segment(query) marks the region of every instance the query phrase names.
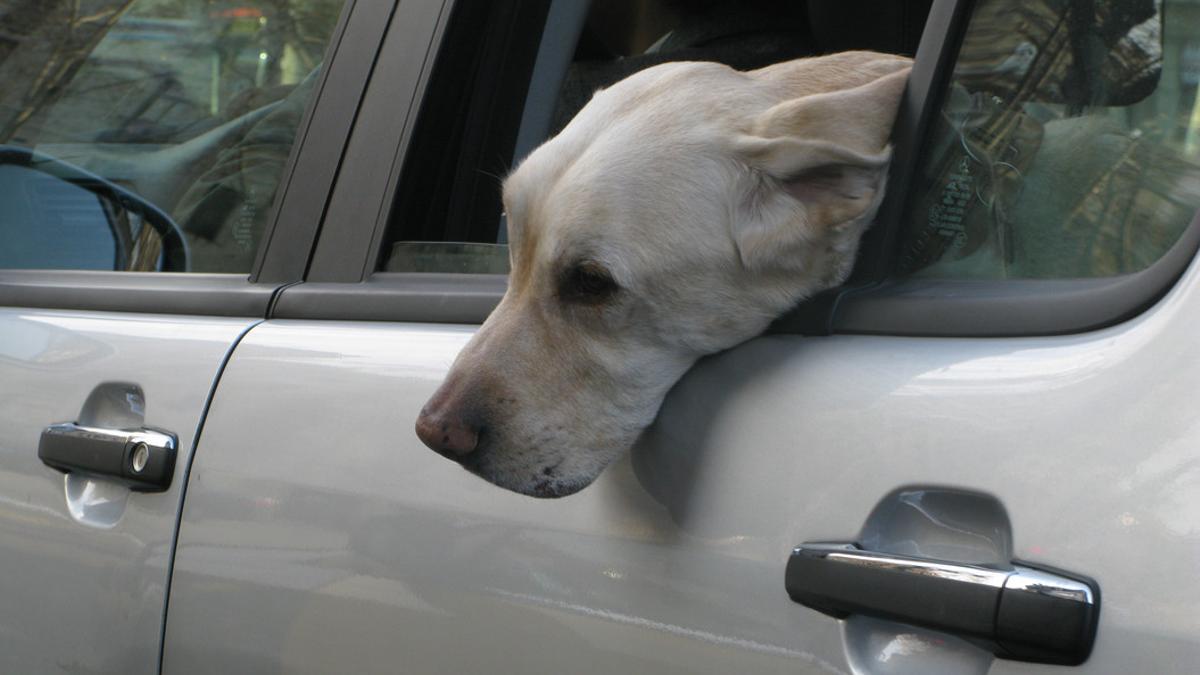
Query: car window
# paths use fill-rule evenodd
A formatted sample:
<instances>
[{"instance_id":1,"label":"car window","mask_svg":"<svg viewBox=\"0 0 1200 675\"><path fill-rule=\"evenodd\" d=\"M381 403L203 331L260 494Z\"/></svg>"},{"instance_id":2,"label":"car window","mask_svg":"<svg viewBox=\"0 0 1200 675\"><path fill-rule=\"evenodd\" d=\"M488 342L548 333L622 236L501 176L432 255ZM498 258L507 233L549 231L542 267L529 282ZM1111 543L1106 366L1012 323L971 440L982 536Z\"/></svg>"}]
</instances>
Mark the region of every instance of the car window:
<instances>
[{"instance_id":1,"label":"car window","mask_svg":"<svg viewBox=\"0 0 1200 675\"><path fill-rule=\"evenodd\" d=\"M975 5L930 139L923 151L915 192L909 203L898 266L901 274L928 277L970 279L1109 277L1143 270L1164 254L1192 220L1200 203L1200 105L1196 51L1200 36L1193 3L1176 0L983 0Z\"/></svg>"},{"instance_id":2,"label":"car window","mask_svg":"<svg viewBox=\"0 0 1200 675\"><path fill-rule=\"evenodd\" d=\"M565 126L595 91L643 69L668 61L705 60L722 62L739 69L750 69L821 52L821 44L814 38L808 5L784 0L713 0L697 3L666 0L593 2L576 24L556 13L559 5L578 3L551 3L549 19L542 18L523 35L497 37L495 26L511 24L502 2L456 7L421 108L387 236L380 249L379 271L392 272L506 273L509 267L499 188L504 175L533 147ZM563 42L573 47L555 75L539 78L547 54L536 50L541 45ZM501 68L517 60L525 49L527 60L510 73ZM812 7L833 18L830 3L816 2ZM545 120L533 134L526 134L531 118ZM503 59L487 50L493 44L502 44Z\"/></svg>"},{"instance_id":3,"label":"car window","mask_svg":"<svg viewBox=\"0 0 1200 675\"><path fill-rule=\"evenodd\" d=\"M345 0L85 0L73 2L0 2L0 158L0 192L6 208L0 219L0 268L149 270L243 273L249 272L302 116L314 90L321 63Z\"/></svg>"}]
</instances>

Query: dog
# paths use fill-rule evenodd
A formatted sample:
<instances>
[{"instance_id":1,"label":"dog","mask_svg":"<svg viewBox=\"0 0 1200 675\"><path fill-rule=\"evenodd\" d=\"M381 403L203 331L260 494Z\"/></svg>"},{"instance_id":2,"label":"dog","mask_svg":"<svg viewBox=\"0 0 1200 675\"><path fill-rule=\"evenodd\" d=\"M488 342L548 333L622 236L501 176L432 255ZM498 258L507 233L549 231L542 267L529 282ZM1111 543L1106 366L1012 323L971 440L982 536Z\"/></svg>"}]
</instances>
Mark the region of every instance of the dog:
<instances>
[{"instance_id":1,"label":"dog","mask_svg":"<svg viewBox=\"0 0 1200 675\"><path fill-rule=\"evenodd\" d=\"M672 62L643 70L597 93L561 133L538 147L502 183L509 234L511 273L504 298L457 357L446 378L418 415L415 432L427 446L494 484L533 497L562 497L588 486L606 466L627 451L654 418L666 393L699 357L732 347L761 333L771 321L808 296L843 283L853 266L859 240L882 200L891 151L888 140L912 63L908 58L871 52L849 52L785 62L745 73L708 62Z\"/></svg>"}]
</instances>

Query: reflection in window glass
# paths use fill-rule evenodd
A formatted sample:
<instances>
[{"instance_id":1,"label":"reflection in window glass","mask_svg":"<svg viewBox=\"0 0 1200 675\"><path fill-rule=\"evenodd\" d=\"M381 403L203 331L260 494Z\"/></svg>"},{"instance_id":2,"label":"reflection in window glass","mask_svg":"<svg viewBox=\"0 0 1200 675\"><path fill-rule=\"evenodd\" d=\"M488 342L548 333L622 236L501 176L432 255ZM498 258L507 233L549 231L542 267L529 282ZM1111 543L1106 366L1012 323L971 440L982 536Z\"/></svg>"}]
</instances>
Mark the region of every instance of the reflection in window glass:
<instances>
[{"instance_id":1,"label":"reflection in window glass","mask_svg":"<svg viewBox=\"0 0 1200 675\"><path fill-rule=\"evenodd\" d=\"M1200 203L1200 5L1176 0L981 0L975 7L931 141L925 150L900 262L901 273L954 278L1070 278L1120 275L1143 269L1165 254L1194 216Z\"/></svg>"},{"instance_id":2,"label":"reflection in window glass","mask_svg":"<svg viewBox=\"0 0 1200 675\"><path fill-rule=\"evenodd\" d=\"M304 109L312 93L320 64L345 0L0 0L0 117L0 146L37 152L58 177L90 174L131 192L166 213L185 237L186 261L178 251L156 260L175 262L164 269L225 272L249 271ZM38 260L66 258L45 251L12 266L39 267ZM111 229L111 223L94 222L90 234ZM39 222L38 213L25 214L32 228ZM132 264L146 256L116 256ZM39 241L47 238L29 235L23 241Z\"/></svg>"},{"instance_id":3,"label":"reflection in window glass","mask_svg":"<svg viewBox=\"0 0 1200 675\"><path fill-rule=\"evenodd\" d=\"M25 267L91 270L113 270L118 260L117 238L108 226L101 199L88 191L40 172L13 165L0 165L0 204L4 204L4 213L0 220L0 269ZM95 227L96 222L105 223L105 227Z\"/></svg>"}]
</instances>

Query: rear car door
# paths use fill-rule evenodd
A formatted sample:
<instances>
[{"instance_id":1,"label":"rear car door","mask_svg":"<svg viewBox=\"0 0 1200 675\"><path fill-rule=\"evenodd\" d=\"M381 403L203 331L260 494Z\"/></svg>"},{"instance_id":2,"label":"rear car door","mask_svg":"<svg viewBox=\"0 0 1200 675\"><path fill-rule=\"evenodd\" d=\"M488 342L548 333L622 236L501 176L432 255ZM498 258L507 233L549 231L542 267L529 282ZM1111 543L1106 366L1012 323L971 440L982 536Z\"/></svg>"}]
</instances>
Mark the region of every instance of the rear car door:
<instances>
[{"instance_id":1,"label":"rear car door","mask_svg":"<svg viewBox=\"0 0 1200 675\"><path fill-rule=\"evenodd\" d=\"M1198 306L1196 162L1190 153L1195 95L1181 62L1188 23L1162 20L1190 10L1182 3L945 2L931 9L896 133L890 194L849 286L806 304L758 339L700 363L680 382L637 447L585 491L557 501L533 500L487 485L423 447L410 429L415 415L503 290L504 250L490 161L524 153L554 127L555 86L579 74L568 66L585 14L577 3L401 3L388 31L305 282L282 291L269 319L240 342L214 396L183 509L166 626L164 669L174 672L218 672L248 667L296 672L1006 672L1073 667L1087 673L1188 672L1200 657L1196 607L1197 425L1185 407L1200 381L1189 347ZM998 618L999 585L1029 590L1100 614L1093 649L1086 616L1074 633L1043 615ZM822 566L825 587L785 571L800 546L865 562L857 568L897 572L907 585ZM914 576L953 580L967 597L992 583L983 613L961 613L960 593L913 593ZM1085 61L1097 53L1117 53L1119 63ZM523 111L503 104L526 93Z\"/></svg>"},{"instance_id":2,"label":"rear car door","mask_svg":"<svg viewBox=\"0 0 1200 675\"><path fill-rule=\"evenodd\" d=\"M184 480L213 387L237 341L264 317L275 290L302 275L329 186L347 131L374 51L338 49L352 21L342 2L103 2L0 3L0 232L0 598L0 671L17 673L92 672L154 673L159 671L162 624ZM357 40L379 43L373 17L360 17ZM321 90L335 101L314 105Z\"/></svg>"}]
</instances>

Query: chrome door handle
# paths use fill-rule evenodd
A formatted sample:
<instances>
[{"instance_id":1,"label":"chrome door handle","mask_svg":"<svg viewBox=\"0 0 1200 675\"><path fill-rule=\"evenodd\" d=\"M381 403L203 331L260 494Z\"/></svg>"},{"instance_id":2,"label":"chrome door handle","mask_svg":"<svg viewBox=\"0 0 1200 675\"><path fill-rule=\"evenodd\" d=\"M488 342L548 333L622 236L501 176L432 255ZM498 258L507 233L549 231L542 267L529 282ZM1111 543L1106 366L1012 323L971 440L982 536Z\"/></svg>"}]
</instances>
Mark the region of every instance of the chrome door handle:
<instances>
[{"instance_id":1,"label":"chrome door handle","mask_svg":"<svg viewBox=\"0 0 1200 675\"><path fill-rule=\"evenodd\" d=\"M1020 563L1001 569L866 551L850 543L807 543L793 550L786 569L786 589L793 601L839 618L858 613L953 633L989 645L996 657L1069 666L1084 663L1090 653L1098 624L1100 596L1098 585L1092 580L1049 569L1041 569Z\"/></svg>"},{"instance_id":2,"label":"chrome door handle","mask_svg":"<svg viewBox=\"0 0 1200 675\"><path fill-rule=\"evenodd\" d=\"M170 485L175 465L177 438L168 432L150 428L124 430L89 427L71 423L49 425L42 433L37 456L48 466L66 472L76 472L94 475L126 484L133 490L149 492L165 491Z\"/></svg>"}]
</instances>

